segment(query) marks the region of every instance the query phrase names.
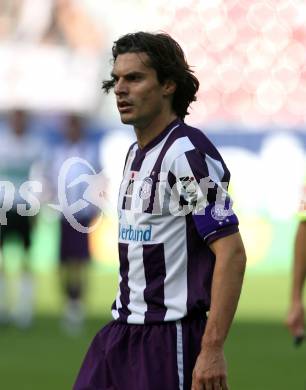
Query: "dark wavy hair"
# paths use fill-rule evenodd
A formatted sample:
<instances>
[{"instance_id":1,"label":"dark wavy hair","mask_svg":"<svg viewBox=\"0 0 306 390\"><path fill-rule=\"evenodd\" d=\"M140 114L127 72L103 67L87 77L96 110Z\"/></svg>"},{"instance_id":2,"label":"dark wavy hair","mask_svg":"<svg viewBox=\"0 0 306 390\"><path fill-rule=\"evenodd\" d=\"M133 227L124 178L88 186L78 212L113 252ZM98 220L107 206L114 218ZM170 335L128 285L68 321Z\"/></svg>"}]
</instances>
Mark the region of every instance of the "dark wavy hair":
<instances>
[{"instance_id":1,"label":"dark wavy hair","mask_svg":"<svg viewBox=\"0 0 306 390\"><path fill-rule=\"evenodd\" d=\"M167 80L173 80L176 84L176 89L173 96L172 107L175 113L182 119L189 114L187 110L192 101L196 101L196 93L199 87L199 82L187 62L183 51L179 44L170 36L165 33L160 33L154 34L146 32L136 32L138 33L127 34L119 38L114 44L112 48L113 61L115 61L118 55L128 53L138 53L143 52L147 54L150 60L149 65L156 70L158 80L162 84ZM115 79L103 81L102 89L107 93L115 86Z\"/></svg>"}]
</instances>

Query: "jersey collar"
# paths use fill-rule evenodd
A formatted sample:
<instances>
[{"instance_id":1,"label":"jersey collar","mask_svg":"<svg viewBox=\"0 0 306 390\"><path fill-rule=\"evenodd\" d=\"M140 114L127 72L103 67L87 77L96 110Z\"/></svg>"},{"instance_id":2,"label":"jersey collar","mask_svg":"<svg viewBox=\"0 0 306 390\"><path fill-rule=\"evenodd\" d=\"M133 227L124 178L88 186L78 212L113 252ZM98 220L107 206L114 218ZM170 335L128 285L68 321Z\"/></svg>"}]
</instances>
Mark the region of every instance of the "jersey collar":
<instances>
[{"instance_id":1,"label":"jersey collar","mask_svg":"<svg viewBox=\"0 0 306 390\"><path fill-rule=\"evenodd\" d=\"M145 146L144 148L140 149L138 145L138 150L142 155L142 153L146 153L164 139L171 130L178 125L182 124L184 122L179 118L177 118L171 122L163 131Z\"/></svg>"}]
</instances>

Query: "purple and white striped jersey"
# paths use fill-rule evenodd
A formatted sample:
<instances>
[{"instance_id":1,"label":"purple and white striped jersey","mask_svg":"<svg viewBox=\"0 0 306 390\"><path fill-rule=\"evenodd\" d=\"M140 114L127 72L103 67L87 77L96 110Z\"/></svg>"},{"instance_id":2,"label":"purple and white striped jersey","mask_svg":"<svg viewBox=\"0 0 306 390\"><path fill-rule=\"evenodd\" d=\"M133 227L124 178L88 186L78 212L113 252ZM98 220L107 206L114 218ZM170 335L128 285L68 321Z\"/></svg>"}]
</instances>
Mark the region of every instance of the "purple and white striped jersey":
<instances>
[{"instance_id":1,"label":"purple and white striped jersey","mask_svg":"<svg viewBox=\"0 0 306 390\"><path fill-rule=\"evenodd\" d=\"M119 227L119 250L120 268L118 293L112 307L112 314L114 319L125 322L139 324L178 320L190 314L208 311L210 306L211 285L215 261L215 257L209 246L214 240L238 232L238 220L231 208L231 202L227 192L230 174L218 151L201 131L187 125L177 118L157 137L141 150L136 143L130 147L126 160L118 201Z\"/></svg>"}]
</instances>

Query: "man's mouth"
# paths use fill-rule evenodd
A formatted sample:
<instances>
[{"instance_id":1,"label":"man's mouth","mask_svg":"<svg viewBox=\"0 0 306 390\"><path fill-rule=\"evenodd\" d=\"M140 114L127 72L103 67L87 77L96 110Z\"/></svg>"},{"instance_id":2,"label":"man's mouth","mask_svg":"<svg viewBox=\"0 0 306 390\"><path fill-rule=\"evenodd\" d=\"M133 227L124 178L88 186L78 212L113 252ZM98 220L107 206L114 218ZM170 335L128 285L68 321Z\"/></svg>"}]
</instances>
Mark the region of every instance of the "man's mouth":
<instances>
[{"instance_id":1,"label":"man's mouth","mask_svg":"<svg viewBox=\"0 0 306 390\"><path fill-rule=\"evenodd\" d=\"M120 113L130 111L132 109L133 105L128 102L124 102L124 101L122 102L118 102L117 105L118 109Z\"/></svg>"}]
</instances>

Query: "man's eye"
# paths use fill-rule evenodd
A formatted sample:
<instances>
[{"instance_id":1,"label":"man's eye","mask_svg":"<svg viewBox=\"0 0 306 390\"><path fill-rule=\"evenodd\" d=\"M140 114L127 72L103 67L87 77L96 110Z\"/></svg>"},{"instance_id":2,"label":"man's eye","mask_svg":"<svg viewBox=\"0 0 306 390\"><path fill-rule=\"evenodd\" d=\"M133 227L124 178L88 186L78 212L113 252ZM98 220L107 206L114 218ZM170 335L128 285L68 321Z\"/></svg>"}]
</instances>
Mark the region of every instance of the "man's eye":
<instances>
[{"instance_id":1,"label":"man's eye","mask_svg":"<svg viewBox=\"0 0 306 390\"><path fill-rule=\"evenodd\" d=\"M137 81L141 80L141 76L137 75L132 75L128 77L128 80L131 81Z\"/></svg>"}]
</instances>

